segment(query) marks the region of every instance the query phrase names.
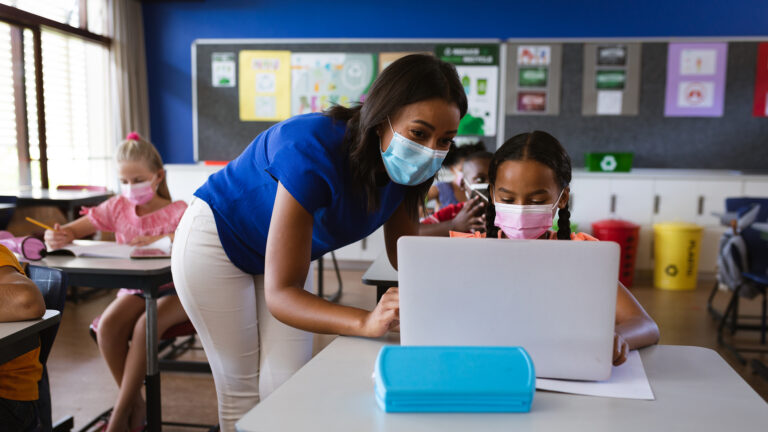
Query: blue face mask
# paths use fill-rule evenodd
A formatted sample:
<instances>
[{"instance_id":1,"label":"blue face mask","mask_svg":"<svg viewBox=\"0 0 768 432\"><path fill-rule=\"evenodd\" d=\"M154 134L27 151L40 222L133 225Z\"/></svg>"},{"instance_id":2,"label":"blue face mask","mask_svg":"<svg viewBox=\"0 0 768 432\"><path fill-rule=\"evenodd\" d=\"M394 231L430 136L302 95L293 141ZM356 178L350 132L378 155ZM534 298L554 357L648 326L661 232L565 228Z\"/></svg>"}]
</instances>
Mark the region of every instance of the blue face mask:
<instances>
[{"instance_id":1,"label":"blue face mask","mask_svg":"<svg viewBox=\"0 0 768 432\"><path fill-rule=\"evenodd\" d=\"M414 186L424 182L436 174L448 152L448 151L433 150L408 139L393 130L387 117L393 136L386 151L380 150L385 168L390 178L396 183L404 185Z\"/></svg>"}]
</instances>

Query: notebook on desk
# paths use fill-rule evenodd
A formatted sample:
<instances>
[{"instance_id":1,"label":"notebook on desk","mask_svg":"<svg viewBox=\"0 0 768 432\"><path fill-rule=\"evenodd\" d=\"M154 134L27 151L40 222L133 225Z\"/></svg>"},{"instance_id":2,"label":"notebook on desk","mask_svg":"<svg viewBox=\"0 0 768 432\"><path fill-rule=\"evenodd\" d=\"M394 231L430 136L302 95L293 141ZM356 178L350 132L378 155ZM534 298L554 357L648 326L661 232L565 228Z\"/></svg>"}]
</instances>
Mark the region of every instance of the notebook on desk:
<instances>
[{"instance_id":1,"label":"notebook on desk","mask_svg":"<svg viewBox=\"0 0 768 432\"><path fill-rule=\"evenodd\" d=\"M171 244L169 237L163 237L163 238L151 244L141 247L137 247L129 245L106 241L76 240L62 248L48 251L48 256L66 255L79 257L127 259L132 258L136 259L155 258L170 258Z\"/></svg>"},{"instance_id":2,"label":"notebook on desk","mask_svg":"<svg viewBox=\"0 0 768 432\"><path fill-rule=\"evenodd\" d=\"M603 381L611 376L613 343L619 260L619 246L611 242L588 242L492 239L455 239L431 237L403 237L398 242L398 257L401 345L489 346L521 346L529 352L534 362L537 377Z\"/></svg>"}]
</instances>

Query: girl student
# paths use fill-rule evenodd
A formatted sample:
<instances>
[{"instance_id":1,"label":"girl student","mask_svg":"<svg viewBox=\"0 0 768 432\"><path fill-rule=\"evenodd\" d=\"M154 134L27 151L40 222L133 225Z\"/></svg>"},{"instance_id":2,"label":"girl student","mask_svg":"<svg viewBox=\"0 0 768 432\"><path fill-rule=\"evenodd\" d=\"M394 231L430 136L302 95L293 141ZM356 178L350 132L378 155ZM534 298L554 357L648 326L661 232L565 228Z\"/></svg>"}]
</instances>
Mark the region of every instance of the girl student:
<instances>
[{"instance_id":1,"label":"girl student","mask_svg":"<svg viewBox=\"0 0 768 432\"><path fill-rule=\"evenodd\" d=\"M50 248L57 249L77 239L93 234L98 230L114 232L118 243L143 246L167 236L173 239L175 229L187 207L183 201L172 202L167 185L161 157L153 145L133 131L117 149L117 161L122 193L95 207L83 209L84 216L63 226L55 225L53 230L45 231L45 240ZM145 422L146 406L140 393L146 369L146 329L145 302L141 290L120 289L114 299L102 314L98 325L97 340L100 351L119 388L118 397L105 430L111 431L141 430ZM170 327L188 319L171 284L160 287L160 297L157 302L158 334L162 333Z\"/></svg>"},{"instance_id":2,"label":"girl student","mask_svg":"<svg viewBox=\"0 0 768 432\"><path fill-rule=\"evenodd\" d=\"M438 205L438 209L454 204L458 204L467 200L464 190L464 182L463 165L469 155L481 152L487 152L486 148L482 141L460 146L452 144L442 166L452 173L454 180L449 182L445 181L440 181L431 186L427 194L427 200L436 200Z\"/></svg>"},{"instance_id":3,"label":"girl student","mask_svg":"<svg viewBox=\"0 0 768 432\"><path fill-rule=\"evenodd\" d=\"M452 237L492 237L516 239L547 239L589 241L598 240L584 233L571 233L570 228L570 213L568 208L571 176L571 162L568 154L556 138L546 132L536 131L517 135L506 141L496 152L490 164L488 176L490 197L486 212L486 233L465 234L451 233ZM625 286L618 282L613 359L614 365L622 364L626 359L629 351L657 343L659 339L659 330L657 325ZM558 228L556 232L551 231L555 210L558 214Z\"/></svg>"}]
</instances>

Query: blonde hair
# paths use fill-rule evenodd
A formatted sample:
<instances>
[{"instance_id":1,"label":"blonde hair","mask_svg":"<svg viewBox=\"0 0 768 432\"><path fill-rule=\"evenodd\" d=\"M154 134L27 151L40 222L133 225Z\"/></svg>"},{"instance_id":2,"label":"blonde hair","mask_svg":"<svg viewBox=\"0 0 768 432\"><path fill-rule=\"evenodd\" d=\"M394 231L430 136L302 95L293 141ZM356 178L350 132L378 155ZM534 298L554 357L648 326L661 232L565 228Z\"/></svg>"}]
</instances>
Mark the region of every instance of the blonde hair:
<instances>
[{"instance_id":1,"label":"blonde hair","mask_svg":"<svg viewBox=\"0 0 768 432\"><path fill-rule=\"evenodd\" d=\"M127 135L126 140L122 141L118 147L116 156L118 164L125 161L141 162L145 163L150 171L157 173L163 170L163 164L161 156L153 144L143 139L139 134L133 132ZM156 192L159 197L169 200L171 200L165 174Z\"/></svg>"}]
</instances>

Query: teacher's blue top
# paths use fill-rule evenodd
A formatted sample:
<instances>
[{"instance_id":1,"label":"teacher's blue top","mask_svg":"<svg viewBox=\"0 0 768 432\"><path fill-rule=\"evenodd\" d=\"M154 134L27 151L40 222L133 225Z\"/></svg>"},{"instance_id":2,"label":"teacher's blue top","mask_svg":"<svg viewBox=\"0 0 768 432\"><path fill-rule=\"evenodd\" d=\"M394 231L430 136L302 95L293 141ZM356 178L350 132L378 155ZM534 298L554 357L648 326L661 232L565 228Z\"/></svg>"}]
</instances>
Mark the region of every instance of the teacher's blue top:
<instances>
[{"instance_id":1,"label":"teacher's blue top","mask_svg":"<svg viewBox=\"0 0 768 432\"><path fill-rule=\"evenodd\" d=\"M346 149L342 146L347 124L318 113L296 116L275 125L256 137L242 154L212 176L194 194L209 204L213 212L222 246L232 263L249 274L263 274L266 244L278 180L314 219L311 256L313 260L329 252L359 240L369 235L386 222L403 200L407 187L389 181L379 188L380 200L379 208L373 212L368 211L364 192L353 184Z\"/></svg>"}]
</instances>

